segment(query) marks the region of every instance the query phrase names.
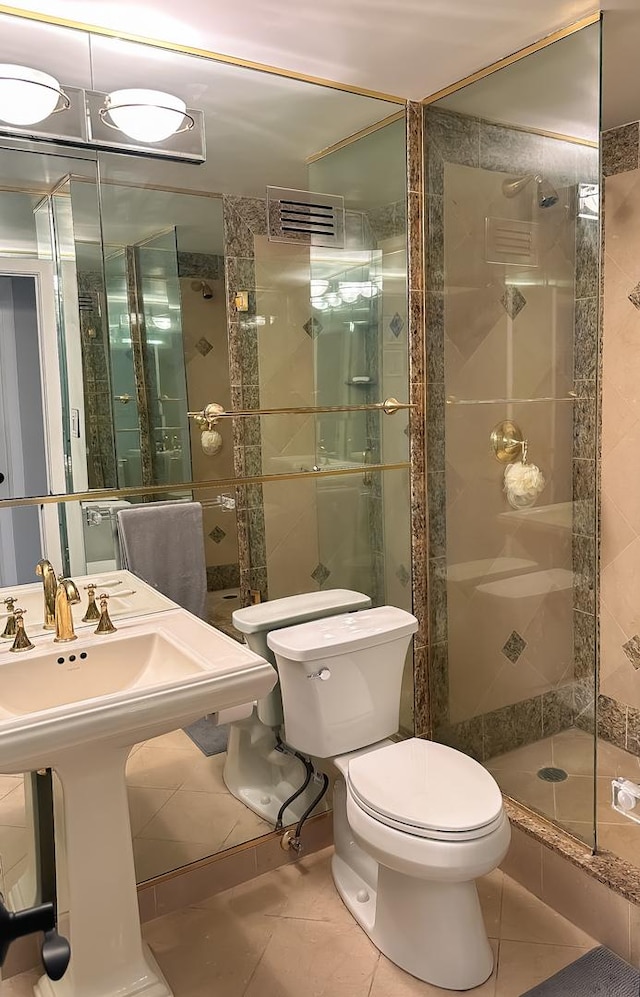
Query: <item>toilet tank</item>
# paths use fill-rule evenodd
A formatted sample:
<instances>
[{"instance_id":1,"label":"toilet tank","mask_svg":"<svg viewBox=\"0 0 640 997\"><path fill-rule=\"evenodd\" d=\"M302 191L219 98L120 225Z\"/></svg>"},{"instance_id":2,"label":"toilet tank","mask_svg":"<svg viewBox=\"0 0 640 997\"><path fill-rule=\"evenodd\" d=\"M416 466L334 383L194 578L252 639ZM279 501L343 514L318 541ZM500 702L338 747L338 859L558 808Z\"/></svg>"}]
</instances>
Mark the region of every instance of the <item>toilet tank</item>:
<instances>
[{"instance_id":1,"label":"toilet tank","mask_svg":"<svg viewBox=\"0 0 640 997\"><path fill-rule=\"evenodd\" d=\"M275 665L275 658L267 643L268 634L275 630L313 620L368 608L371 604L370 597L362 593L343 589L331 589L301 594L264 602L237 610L232 615L233 626L244 635L247 644L252 651ZM258 718L269 726L279 726L283 720L279 688L277 684L269 695L258 702Z\"/></svg>"},{"instance_id":2,"label":"toilet tank","mask_svg":"<svg viewBox=\"0 0 640 997\"><path fill-rule=\"evenodd\" d=\"M381 607L315 621L269 633L268 644L275 654L279 674L284 713L285 739L290 746L310 755L322 758L332 757L370 745L396 733L398 728L402 677L407 648L418 625L414 615L393 607Z\"/></svg>"}]
</instances>

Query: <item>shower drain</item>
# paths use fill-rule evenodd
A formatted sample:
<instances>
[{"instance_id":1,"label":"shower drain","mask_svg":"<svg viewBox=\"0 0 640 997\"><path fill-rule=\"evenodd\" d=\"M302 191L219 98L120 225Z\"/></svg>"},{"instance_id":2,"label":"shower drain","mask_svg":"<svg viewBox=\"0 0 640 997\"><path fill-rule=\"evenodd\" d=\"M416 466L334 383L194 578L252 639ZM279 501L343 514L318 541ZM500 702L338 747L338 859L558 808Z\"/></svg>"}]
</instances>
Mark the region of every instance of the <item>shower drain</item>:
<instances>
[{"instance_id":1,"label":"shower drain","mask_svg":"<svg viewBox=\"0 0 640 997\"><path fill-rule=\"evenodd\" d=\"M560 768L554 767L544 767L538 771L537 775L541 780L554 783L563 781L567 779L568 775L566 771Z\"/></svg>"}]
</instances>

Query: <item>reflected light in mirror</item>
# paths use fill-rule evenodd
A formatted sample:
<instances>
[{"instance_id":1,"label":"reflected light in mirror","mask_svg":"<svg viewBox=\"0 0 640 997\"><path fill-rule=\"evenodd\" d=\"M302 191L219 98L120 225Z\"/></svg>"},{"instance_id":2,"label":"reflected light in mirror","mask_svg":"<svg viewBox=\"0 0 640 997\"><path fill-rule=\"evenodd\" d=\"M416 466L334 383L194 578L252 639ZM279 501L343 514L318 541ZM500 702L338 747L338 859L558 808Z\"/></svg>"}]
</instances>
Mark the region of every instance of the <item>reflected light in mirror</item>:
<instances>
[{"instance_id":1,"label":"reflected light in mirror","mask_svg":"<svg viewBox=\"0 0 640 997\"><path fill-rule=\"evenodd\" d=\"M51 115L56 108L61 94L59 82L51 75L29 67L11 64L0 64L0 120L10 124L21 126L39 122Z\"/></svg>"}]
</instances>

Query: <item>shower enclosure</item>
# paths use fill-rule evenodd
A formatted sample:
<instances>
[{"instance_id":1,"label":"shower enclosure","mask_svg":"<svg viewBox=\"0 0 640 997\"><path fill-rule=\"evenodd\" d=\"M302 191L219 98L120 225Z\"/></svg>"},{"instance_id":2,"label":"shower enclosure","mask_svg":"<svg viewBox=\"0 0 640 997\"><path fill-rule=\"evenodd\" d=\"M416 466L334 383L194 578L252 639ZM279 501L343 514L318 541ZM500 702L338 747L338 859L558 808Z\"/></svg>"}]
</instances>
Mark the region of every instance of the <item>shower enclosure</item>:
<instances>
[{"instance_id":1,"label":"shower enclosure","mask_svg":"<svg viewBox=\"0 0 640 997\"><path fill-rule=\"evenodd\" d=\"M594 846L596 789L594 711L596 663L595 516L599 221L597 212L599 28L597 24L424 108L427 206L428 489L430 554L431 651L430 668L432 720L435 738L465 750L487 766L507 794ZM531 84L532 75L559 83L551 103ZM589 101L573 88L571 72L590 88ZM505 469L520 483L516 494L505 492Z\"/></svg>"}]
</instances>

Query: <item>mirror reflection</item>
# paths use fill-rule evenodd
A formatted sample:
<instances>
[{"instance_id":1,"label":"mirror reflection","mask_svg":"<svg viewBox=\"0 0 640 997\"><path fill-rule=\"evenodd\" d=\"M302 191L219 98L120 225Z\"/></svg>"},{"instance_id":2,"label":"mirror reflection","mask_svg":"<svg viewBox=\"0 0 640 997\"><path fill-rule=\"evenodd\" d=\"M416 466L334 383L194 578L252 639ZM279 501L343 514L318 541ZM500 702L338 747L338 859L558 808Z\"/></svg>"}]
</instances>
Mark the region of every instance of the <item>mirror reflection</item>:
<instances>
[{"instance_id":1,"label":"mirror reflection","mask_svg":"<svg viewBox=\"0 0 640 997\"><path fill-rule=\"evenodd\" d=\"M0 139L0 315L3 382L0 435L0 603L15 593L30 600L24 622L37 650L49 639L38 618L42 586L33 569L42 556L79 586L83 606L74 607L78 635L89 633L83 617L90 583L107 590L114 625L159 609L140 596L154 589L180 602L166 580L144 563L123 560L122 521L169 500L186 512L195 500L202 509L193 549L204 580L202 617L219 630L253 646L251 629L233 623L233 611L283 598L351 590L366 604L411 608L407 412L386 416L371 407L392 396L406 402L408 373L404 111L387 102L106 38L95 38L2 15L4 60L21 62L25 45L46 53L52 31L70 50L85 45L93 60L77 58L73 81L61 65L48 67L68 83L107 91L119 85L157 84L204 111L209 153L203 167L111 153L78 153L17 139ZM305 783L305 761L280 749L281 709L277 697L157 738L142 737L128 758L127 777L137 878L142 881L273 830L283 803ZM329 248L273 239L266 208L266 186L275 183L318 196L344 197L345 245ZM0 850L7 894L17 895L29 874L31 784L13 776L1 777ZM411 732L413 700L412 661L406 661L400 729ZM211 404L247 415L202 426L191 415ZM299 819L319 792L310 779L292 810L281 815L285 823ZM77 502L12 506L23 497L80 493ZM277 408L303 410L284 415L259 414ZM348 411L308 413L313 407L338 407ZM257 653L269 655L262 629ZM287 121L287 130L274 132L274 121Z\"/></svg>"}]
</instances>

